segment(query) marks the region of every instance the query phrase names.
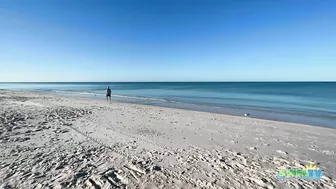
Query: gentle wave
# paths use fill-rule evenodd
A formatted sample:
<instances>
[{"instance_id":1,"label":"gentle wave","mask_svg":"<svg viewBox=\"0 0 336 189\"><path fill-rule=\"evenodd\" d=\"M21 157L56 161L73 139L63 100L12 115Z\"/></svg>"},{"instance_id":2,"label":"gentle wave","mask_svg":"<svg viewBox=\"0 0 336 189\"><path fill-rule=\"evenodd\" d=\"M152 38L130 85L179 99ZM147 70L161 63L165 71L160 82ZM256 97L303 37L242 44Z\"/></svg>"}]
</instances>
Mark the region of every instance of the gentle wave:
<instances>
[{"instance_id":1,"label":"gentle wave","mask_svg":"<svg viewBox=\"0 0 336 189\"><path fill-rule=\"evenodd\" d=\"M118 95L111 95L114 97L126 98L133 99L146 100L159 101L166 102L168 101L164 99L152 98L146 97L132 96Z\"/></svg>"},{"instance_id":2,"label":"gentle wave","mask_svg":"<svg viewBox=\"0 0 336 189\"><path fill-rule=\"evenodd\" d=\"M176 101L168 99L151 98L147 97L134 96L118 95L110 95L113 97L128 99L144 100L155 101L172 103L188 105L195 106L200 106L214 108L224 108L219 106L215 106L204 104L197 104L184 102ZM81 95L94 95L105 96L105 94L99 93L87 92L69 91L56 90L52 90L53 92L66 94Z\"/></svg>"},{"instance_id":3,"label":"gentle wave","mask_svg":"<svg viewBox=\"0 0 336 189\"><path fill-rule=\"evenodd\" d=\"M81 92L69 91L55 90L50 90L53 92L67 94L74 94L89 95L99 95L99 94L91 92Z\"/></svg>"},{"instance_id":4,"label":"gentle wave","mask_svg":"<svg viewBox=\"0 0 336 189\"><path fill-rule=\"evenodd\" d=\"M66 94L83 95L95 95L104 96L106 95L101 93L87 92L71 91L54 90L52 90L53 92ZM167 100L163 99L154 98L144 97L134 96L118 95L111 95L112 97L125 98L130 99L147 100L158 101L167 102Z\"/></svg>"}]
</instances>

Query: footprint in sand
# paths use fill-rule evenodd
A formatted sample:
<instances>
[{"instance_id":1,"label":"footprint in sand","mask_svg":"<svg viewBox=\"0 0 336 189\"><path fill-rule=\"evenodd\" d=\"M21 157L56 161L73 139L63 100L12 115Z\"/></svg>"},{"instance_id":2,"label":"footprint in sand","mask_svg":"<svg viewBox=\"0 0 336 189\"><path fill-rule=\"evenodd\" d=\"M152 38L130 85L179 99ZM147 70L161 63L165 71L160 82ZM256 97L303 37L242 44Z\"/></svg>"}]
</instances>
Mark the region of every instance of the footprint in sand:
<instances>
[{"instance_id":1,"label":"footprint in sand","mask_svg":"<svg viewBox=\"0 0 336 189\"><path fill-rule=\"evenodd\" d=\"M283 143L288 146L296 147L297 145L287 142Z\"/></svg>"},{"instance_id":2,"label":"footprint in sand","mask_svg":"<svg viewBox=\"0 0 336 189\"><path fill-rule=\"evenodd\" d=\"M229 142L232 142L230 143L238 144L238 141L233 140Z\"/></svg>"},{"instance_id":3,"label":"footprint in sand","mask_svg":"<svg viewBox=\"0 0 336 189\"><path fill-rule=\"evenodd\" d=\"M266 141L265 140L264 138L257 138L259 137L255 138L255 140L262 142Z\"/></svg>"},{"instance_id":4,"label":"footprint in sand","mask_svg":"<svg viewBox=\"0 0 336 189\"><path fill-rule=\"evenodd\" d=\"M322 150L321 152L327 155L334 155L336 153L334 151L326 150Z\"/></svg>"},{"instance_id":5,"label":"footprint in sand","mask_svg":"<svg viewBox=\"0 0 336 189\"><path fill-rule=\"evenodd\" d=\"M289 153L281 150L276 150L276 152L281 154L286 155Z\"/></svg>"},{"instance_id":6,"label":"footprint in sand","mask_svg":"<svg viewBox=\"0 0 336 189\"><path fill-rule=\"evenodd\" d=\"M258 150L260 148L256 146L252 147L247 147L247 149L252 150Z\"/></svg>"}]
</instances>

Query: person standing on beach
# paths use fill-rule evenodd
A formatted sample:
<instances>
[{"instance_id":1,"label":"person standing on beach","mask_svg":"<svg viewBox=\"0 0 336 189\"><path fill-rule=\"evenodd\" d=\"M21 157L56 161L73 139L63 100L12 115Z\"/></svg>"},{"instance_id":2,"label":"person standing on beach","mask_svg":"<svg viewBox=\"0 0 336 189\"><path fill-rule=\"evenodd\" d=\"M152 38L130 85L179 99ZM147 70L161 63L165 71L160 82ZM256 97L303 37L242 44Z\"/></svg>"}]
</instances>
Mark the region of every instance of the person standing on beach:
<instances>
[{"instance_id":1,"label":"person standing on beach","mask_svg":"<svg viewBox=\"0 0 336 189\"><path fill-rule=\"evenodd\" d=\"M108 98L109 99L111 103L111 89L108 87L107 86L106 93L106 98L108 102Z\"/></svg>"}]
</instances>

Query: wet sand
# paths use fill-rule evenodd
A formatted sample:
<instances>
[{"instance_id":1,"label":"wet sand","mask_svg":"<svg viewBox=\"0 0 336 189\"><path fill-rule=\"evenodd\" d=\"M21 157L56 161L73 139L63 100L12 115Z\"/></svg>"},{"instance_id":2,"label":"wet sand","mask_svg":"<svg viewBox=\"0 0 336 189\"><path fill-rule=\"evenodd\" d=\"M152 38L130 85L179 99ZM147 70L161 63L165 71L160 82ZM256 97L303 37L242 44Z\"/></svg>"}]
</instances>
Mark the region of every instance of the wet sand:
<instances>
[{"instance_id":1,"label":"wet sand","mask_svg":"<svg viewBox=\"0 0 336 189\"><path fill-rule=\"evenodd\" d=\"M24 92L0 91L0 182L1 188L336 188L336 162L336 130L312 126L202 112L115 102L109 103L101 100L49 95L40 93ZM314 163L325 172L321 180L297 180L279 181L276 176L278 170L285 168L304 168L307 163Z\"/></svg>"}]
</instances>

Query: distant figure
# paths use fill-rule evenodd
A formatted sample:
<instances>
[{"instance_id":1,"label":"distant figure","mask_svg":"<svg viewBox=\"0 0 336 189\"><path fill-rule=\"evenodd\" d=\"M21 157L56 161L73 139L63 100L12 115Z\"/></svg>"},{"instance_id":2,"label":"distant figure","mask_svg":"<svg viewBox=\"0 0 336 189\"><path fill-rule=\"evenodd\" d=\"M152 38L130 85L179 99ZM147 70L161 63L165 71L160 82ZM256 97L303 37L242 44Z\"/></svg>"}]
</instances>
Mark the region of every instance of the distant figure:
<instances>
[{"instance_id":1,"label":"distant figure","mask_svg":"<svg viewBox=\"0 0 336 189\"><path fill-rule=\"evenodd\" d=\"M108 87L107 86L106 93L106 98L108 102L108 98L109 99L111 103L111 89Z\"/></svg>"}]
</instances>

